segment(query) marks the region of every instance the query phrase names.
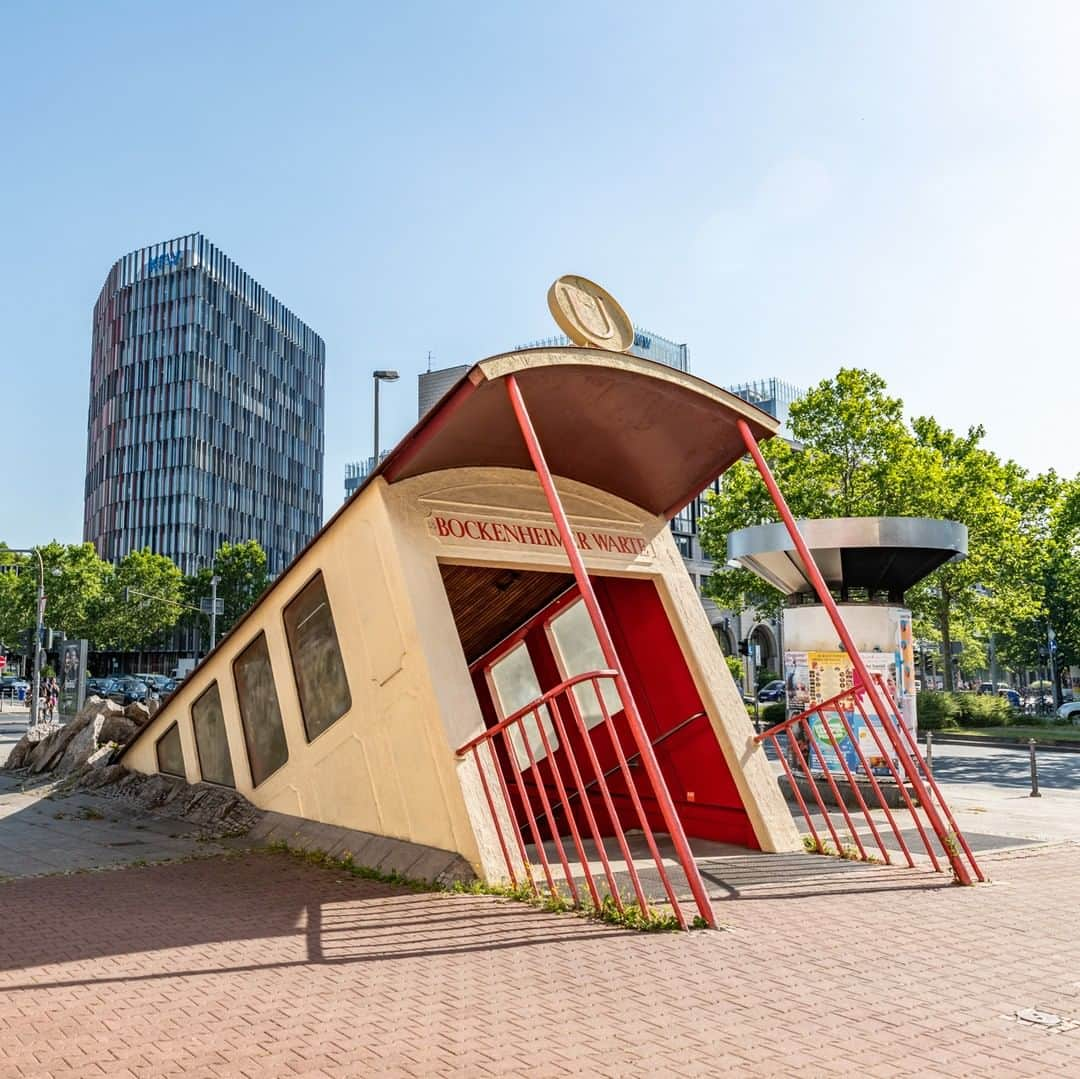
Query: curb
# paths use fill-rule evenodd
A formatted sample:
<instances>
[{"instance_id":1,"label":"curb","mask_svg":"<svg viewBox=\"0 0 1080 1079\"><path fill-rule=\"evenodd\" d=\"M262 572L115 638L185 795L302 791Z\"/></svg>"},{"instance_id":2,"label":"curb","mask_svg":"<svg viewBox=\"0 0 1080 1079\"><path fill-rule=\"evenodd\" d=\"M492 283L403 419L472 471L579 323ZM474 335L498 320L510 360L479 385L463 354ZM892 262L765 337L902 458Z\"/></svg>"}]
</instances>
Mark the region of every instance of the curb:
<instances>
[{"instance_id":1,"label":"curb","mask_svg":"<svg viewBox=\"0 0 1080 1079\"><path fill-rule=\"evenodd\" d=\"M939 734L933 731L933 746L944 745L986 746L992 748L1022 749L1027 750L1029 742L1025 739L1001 739ZM1046 741L1036 740L1036 751L1047 750L1057 752L1080 753L1080 742ZM920 745L920 751L925 752L925 740Z\"/></svg>"}]
</instances>

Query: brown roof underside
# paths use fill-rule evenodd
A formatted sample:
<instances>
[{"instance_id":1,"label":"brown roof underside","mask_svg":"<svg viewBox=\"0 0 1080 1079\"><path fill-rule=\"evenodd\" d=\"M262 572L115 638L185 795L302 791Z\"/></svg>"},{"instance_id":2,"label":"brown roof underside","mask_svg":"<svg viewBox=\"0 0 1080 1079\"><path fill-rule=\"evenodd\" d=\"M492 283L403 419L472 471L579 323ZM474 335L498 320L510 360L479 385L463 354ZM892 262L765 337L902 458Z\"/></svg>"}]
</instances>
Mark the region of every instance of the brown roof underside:
<instances>
[{"instance_id":1,"label":"brown roof underside","mask_svg":"<svg viewBox=\"0 0 1080 1079\"><path fill-rule=\"evenodd\" d=\"M617 495L653 513L671 517L746 452L735 422L746 419L758 441L772 436L778 426L771 416L703 381L644 360L587 349L560 349L518 353L523 365L515 374L551 472ZM472 369L385 461L381 470L389 482L440 470L463 467L533 468L495 358Z\"/></svg>"}]
</instances>

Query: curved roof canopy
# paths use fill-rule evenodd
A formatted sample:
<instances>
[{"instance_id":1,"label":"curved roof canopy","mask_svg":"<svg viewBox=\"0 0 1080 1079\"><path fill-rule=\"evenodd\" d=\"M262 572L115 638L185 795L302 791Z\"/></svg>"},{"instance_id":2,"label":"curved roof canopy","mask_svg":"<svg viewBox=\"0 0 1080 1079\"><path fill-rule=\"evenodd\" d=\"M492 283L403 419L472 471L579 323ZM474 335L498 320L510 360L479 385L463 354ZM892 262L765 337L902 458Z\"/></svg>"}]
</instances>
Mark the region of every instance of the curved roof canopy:
<instances>
[{"instance_id":1,"label":"curved roof canopy","mask_svg":"<svg viewBox=\"0 0 1080 1079\"><path fill-rule=\"evenodd\" d=\"M868 517L808 520L798 521L799 529L827 583L836 589L863 588L871 592L886 592L898 601L905 591L942 564L967 556L967 528L955 521L908 517ZM783 523L754 526L732 532L728 538L728 556L786 594L814 593L805 568Z\"/></svg>"},{"instance_id":2,"label":"curved roof canopy","mask_svg":"<svg viewBox=\"0 0 1080 1079\"><path fill-rule=\"evenodd\" d=\"M551 472L612 493L655 514L671 517L746 452L736 422L745 419L758 442L774 435L779 425L772 417L730 393L674 368L632 356L593 348L527 349L493 357L476 364L393 450L376 471L390 483L429 472L461 467L533 468L503 380L512 373L517 380Z\"/></svg>"}]
</instances>

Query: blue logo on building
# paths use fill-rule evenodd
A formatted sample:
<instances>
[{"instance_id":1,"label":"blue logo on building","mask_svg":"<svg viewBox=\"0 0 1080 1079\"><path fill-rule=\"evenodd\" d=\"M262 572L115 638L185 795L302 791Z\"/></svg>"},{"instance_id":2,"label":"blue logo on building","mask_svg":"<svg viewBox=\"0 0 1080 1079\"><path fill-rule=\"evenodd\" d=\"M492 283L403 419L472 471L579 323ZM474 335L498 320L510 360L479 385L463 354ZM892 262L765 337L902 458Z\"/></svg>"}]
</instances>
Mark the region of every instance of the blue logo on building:
<instances>
[{"instance_id":1,"label":"blue logo on building","mask_svg":"<svg viewBox=\"0 0 1080 1079\"><path fill-rule=\"evenodd\" d=\"M651 349L652 342L652 338L641 333L635 333L634 338L634 345L642 349L647 350Z\"/></svg>"},{"instance_id":2,"label":"blue logo on building","mask_svg":"<svg viewBox=\"0 0 1080 1079\"><path fill-rule=\"evenodd\" d=\"M182 260L183 255L181 251L176 253L166 253L155 257L149 260L147 264L147 272L151 273L177 266Z\"/></svg>"}]
</instances>

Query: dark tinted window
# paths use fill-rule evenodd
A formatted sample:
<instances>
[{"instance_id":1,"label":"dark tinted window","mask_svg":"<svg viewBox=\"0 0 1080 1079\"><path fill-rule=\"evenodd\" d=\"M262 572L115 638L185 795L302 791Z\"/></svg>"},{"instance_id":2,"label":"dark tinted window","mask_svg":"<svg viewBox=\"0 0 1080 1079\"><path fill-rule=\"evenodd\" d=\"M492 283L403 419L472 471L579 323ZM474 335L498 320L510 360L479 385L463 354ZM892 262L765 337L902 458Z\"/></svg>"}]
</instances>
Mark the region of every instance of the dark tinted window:
<instances>
[{"instance_id":1,"label":"dark tinted window","mask_svg":"<svg viewBox=\"0 0 1080 1079\"><path fill-rule=\"evenodd\" d=\"M265 634L260 634L240 655L233 663L234 678L253 783L256 787L288 760L288 751L275 687Z\"/></svg>"},{"instance_id":2,"label":"dark tinted window","mask_svg":"<svg viewBox=\"0 0 1080 1079\"><path fill-rule=\"evenodd\" d=\"M160 772L186 779L186 774L178 725L174 722L165 733L158 740L156 744L156 751L158 767Z\"/></svg>"},{"instance_id":3,"label":"dark tinted window","mask_svg":"<svg viewBox=\"0 0 1080 1079\"><path fill-rule=\"evenodd\" d=\"M285 609L284 618L292 663L307 737L311 740L338 720L351 706L351 697L323 577L321 572L307 584Z\"/></svg>"},{"instance_id":4,"label":"dark tinted window","mask_svg":"<svg viewBox=\"0 0 1080 1079\"><path fill-rule=\"evenodd\" d=\"M229 751L218 685L216 681L193 704L191 711L196 747L203 780L231 787L235 786L234 776Z\"/></svg>"}]
</instances>

